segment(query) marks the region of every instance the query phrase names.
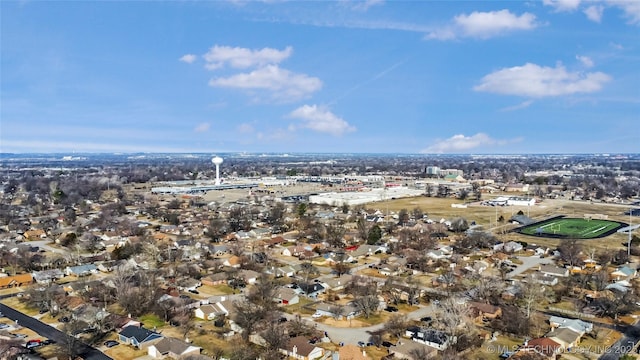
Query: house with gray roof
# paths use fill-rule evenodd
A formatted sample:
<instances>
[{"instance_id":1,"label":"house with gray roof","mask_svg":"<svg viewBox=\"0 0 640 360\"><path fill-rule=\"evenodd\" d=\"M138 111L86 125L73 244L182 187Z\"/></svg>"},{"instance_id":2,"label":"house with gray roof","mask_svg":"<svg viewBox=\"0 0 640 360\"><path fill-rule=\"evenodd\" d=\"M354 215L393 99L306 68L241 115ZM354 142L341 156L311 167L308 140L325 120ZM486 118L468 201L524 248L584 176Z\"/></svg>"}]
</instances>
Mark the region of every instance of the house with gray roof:
<instances>
[{"instance_id":1,"label":"house with gray roof","mask_svg":"<svg viewBox=\"0 0 640 360\"><path fill-rule=\"evenodd\" d=\"M93 264L83 264L85 265L81 265L69 267L65 268L65 275L70 276L75 276L80 277L95 274L98 272L97 266Z\"/></svg>"},{"instance_id":2,"label":"house with gray roof","mask_svg":"<svg viewBox=\"0 0 640 360\"><path fill-rule=\"evenodd\" d=\"M552 329L559 328L568 328L577 332L583 335L586 333L590 333L593 329L593 324L579 319L575 319L565 318L557 316L551 316L549 320L550 325Z\"/></svg>"},{"instance_id":3,"label":"house with gray roof","mask_svg":"<svg viewBox=\"0 0 640 360\"><path fill-rule=\"evenodd\" d=\"M178 339L169 337L167 337L147 347L147 354L154 359L160 359L169 358L173 359L182 358L193 355L199 355L202 349L202 348L193 345Z\"/></svg>"},{"instance_id":4,"label":"house with gray roof","mask_svg":"<svg viewBox=\"0 0 640 360\"><path fill-rule=\"evenodd\" d=\"M140 348L146 347L161 340L164 337L160 334L142 327L132 326L126 326L118 335L120 342L131 345L135 347Z\"/></svg>"}]
</instances>

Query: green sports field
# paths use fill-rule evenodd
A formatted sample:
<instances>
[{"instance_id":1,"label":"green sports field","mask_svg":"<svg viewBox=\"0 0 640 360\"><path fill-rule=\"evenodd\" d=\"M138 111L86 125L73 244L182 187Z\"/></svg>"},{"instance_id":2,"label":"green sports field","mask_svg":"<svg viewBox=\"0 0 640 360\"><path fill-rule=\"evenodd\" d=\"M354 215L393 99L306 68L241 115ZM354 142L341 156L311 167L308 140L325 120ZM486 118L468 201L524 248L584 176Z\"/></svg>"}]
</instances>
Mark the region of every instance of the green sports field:
<instances>
[{"instance_id":1,"label":"green sports field","mask_svg":"<svg viewBox=\"0 0 640 360\"><path fill-rule=\"evenodd\" d=\"M563 238L586 239L598 238L610 235L623 226L624 224L617 222L608 220L571 218L558 217L558 218L551 219L525 226L516 231L526 235L546 237L557 238Z\"/></svg>"}]
</instances>

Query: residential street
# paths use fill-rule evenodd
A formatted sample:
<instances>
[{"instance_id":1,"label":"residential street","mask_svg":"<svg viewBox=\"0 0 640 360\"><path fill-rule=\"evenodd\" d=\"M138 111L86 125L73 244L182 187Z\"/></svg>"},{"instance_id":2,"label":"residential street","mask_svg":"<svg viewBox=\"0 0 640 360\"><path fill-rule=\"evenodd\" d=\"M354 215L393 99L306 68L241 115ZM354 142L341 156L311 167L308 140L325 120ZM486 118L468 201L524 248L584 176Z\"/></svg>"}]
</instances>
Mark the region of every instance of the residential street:
<instances>
[{"instance_id":1,"label":"residential street","mask_svg":"<svg viewBox=\"0 0 640 360\"><path fill-rule=\"evenodd\" d=\"M16 322L21 326L26 327L34 331L43 337L54 340L59 344L66 344L69 337L62 332L34 318L24 314L4 304L0 304L0 311L8 318ZM96 349L78 341L75 348L81 357L86 360L111 360L111 358L100 351Z\"/></svg>"},{"instance_id":2,"label":"residential street","mask_svg":"<svg viewBox=\"0 0 640 360\"><path fill-rule=\"evenodd\" d=\"M629 326L625 332L623 337L608 349L606 349L606 353L600 356L599 360L615 360L619 359L623 355L629 353L634 347L637 342L640 341L640 322L636 321L636 322L633 326Z\"/></svg>"}]
</instances>

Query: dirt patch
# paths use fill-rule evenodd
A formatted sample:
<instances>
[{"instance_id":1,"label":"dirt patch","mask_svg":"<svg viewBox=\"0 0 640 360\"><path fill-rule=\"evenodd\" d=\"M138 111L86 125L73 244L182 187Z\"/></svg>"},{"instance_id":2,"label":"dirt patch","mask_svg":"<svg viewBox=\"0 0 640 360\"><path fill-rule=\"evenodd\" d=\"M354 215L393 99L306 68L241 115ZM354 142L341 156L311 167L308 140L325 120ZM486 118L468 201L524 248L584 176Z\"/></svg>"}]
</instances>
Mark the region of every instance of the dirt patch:
<instances>
[{"instance_id":1,"label":"dirt patch","mask_svg":"<svg viewBox=\"0 0 640 360\"><path fill-rule=\"evenodd\" d=\"M371 325L357 319L347 320L336 320L332 318L326 318L321 321L324 324L331 326L343 328L353 328L366 327Z\"/></svg>"}]
</instances>

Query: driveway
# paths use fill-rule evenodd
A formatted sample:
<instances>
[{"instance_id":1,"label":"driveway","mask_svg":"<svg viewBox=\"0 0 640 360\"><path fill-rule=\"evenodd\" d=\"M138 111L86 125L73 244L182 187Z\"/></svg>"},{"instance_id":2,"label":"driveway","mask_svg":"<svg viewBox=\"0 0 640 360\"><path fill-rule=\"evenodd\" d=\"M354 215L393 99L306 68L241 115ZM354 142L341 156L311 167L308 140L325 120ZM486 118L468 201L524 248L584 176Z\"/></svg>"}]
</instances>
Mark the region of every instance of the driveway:
<instances>
[{"instance_id":1,"label":"driveway","mask_svg":"<svg viewBox=\"0 0 640 360\"><path fill-rule=\"evenodd\" d=\"M368 342L372 332L382 329L384 327L384 323L374 325L366 327L336 327L321 323L315 322L310 316L305 316L301 319L312 327L318 328L318 330L326 332L330 340L334 343L340 343L357 345L358 341ZM418 320L423 317L433 315L433 309L431 305L426 305L406 314L408 320ZM290 320L295 319L295 315L285 313L284 316Z\"/></svg>"},{"instance_id":2,"label":"driveway","mask_svg":"<svg viewBox=\"0 0 640 360\"><path fill-rule=\"evenodd\" d=\"M528 270L543 264L549 264L553 263L553 259L550 257L541 258L537 255L533 256L527 256L529 257L522 256L518 256L518 258L523 264L519 265L512 271L507 274L507 278L512 278L523 273Z\"/></svg>"}]
</instances>

